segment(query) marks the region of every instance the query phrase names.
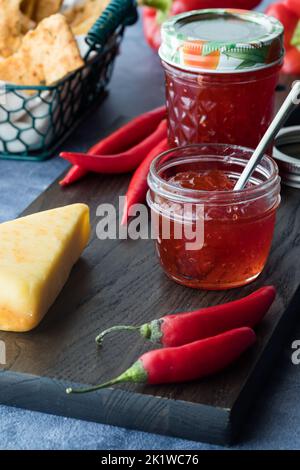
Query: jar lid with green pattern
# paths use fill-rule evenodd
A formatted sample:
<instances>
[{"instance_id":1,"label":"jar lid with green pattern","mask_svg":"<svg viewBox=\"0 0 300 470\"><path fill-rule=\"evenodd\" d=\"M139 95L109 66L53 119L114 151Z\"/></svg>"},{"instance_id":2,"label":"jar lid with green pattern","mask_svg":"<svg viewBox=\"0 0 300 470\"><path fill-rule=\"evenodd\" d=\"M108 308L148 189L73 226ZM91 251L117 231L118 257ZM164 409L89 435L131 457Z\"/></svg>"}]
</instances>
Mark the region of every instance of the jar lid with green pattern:
<instances>
[{"instance_id":1,"label":"jar lid with green pattern","mask_svg":"<svg viewBox=\"0 0 300 470\"><path fill-rule=\"evenodd\" d=\"M205 9L185 13L172 17L162 25L162 44L159 51L160 56L163 61L169 64L188 71L216 73L230 73L243 72L267 67L282 61L284 53L283 40L284 27L277 19L258 12L244 10L222 9Z\"/></svg>"}]
</instances>

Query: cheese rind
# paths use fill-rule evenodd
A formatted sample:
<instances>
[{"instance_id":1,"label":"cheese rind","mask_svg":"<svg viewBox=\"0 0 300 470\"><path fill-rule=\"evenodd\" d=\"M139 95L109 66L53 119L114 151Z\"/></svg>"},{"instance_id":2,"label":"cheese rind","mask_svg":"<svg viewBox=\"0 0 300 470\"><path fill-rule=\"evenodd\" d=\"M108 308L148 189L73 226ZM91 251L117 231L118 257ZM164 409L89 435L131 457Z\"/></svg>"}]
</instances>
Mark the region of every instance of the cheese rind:
<instances>
[{"instance_id":1,"label":"cheese rind","mask_svg":"<svg viewBox=\"0 0 300 470\"><path fill-rule=\"evenodd\" d=\"M34 214L8 222L0 224L0 330L20 332L28 331L37 326L47 312L66 282L73 266L80 256L88 242L90 234L89 209L85 204L74 204Z\"/></svg>"}]
</instances>

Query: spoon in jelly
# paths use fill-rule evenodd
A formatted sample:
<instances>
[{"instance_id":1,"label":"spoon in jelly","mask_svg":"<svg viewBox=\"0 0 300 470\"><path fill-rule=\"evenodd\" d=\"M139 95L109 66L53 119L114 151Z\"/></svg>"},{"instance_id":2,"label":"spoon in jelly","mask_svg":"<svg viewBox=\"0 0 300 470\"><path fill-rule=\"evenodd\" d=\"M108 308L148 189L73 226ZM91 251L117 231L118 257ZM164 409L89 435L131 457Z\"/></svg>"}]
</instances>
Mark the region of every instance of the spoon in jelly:
<instances>
[{"instance_id":1,"label":"spoon in jelly","mask_svg":"<svg viewBox=\"0 0 300 470\"><path fill-rule=\"evenodd\" d=\"M300 102L300 81L297 81L293 86L288 96L269 127L259 144L252 156L245 167L234 188L235 191L243 189L256 167L260 162L269 146L275 138L279 131L283 126L290 115Z\"/></svg>"}]
</instances>

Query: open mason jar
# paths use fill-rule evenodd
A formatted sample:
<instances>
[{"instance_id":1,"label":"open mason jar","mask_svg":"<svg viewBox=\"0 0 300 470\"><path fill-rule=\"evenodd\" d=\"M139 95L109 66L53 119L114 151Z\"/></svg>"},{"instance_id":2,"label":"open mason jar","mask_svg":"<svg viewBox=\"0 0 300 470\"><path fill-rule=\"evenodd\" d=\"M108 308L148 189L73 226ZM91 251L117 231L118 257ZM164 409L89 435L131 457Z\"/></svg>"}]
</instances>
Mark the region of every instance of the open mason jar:
<instances>
[{"instance_id":1,"label":"open mason jar","mask_svg":"<svg viewBox=\"0 0 300 470\"><path fill-rule=\"evenodd\" d=\"M162 44L159 52L165 73L166 95L168 118L169 141L171 147L200 143L225 143L255 148L267 129L273 117L276 86L278 82L284 52L283 43L283 26L277 19L254 11L214 9L188 12L171 18L162 25Z\"/></svg>"},{"instance_id":2,"label":"open mason jar","mask_svg":"<svg viewBox=\"0 0 300 470\"><path fill-rule=\"evenodd\" d=\"M254 172L245 189L238 191L232 190L253 152L246 148L221 144L199 144L173 149L162 154L153 161L148 178L149 188L147 201L151 209L152 221L156 235L156 248L161 265L168 276L183 285L195 288L219 290L242 286L256 279L262 271L268 258L273 236L277 209L280 202L280 179L276 163L270 157L265 156Z\"/></svg>"}]
</instances>

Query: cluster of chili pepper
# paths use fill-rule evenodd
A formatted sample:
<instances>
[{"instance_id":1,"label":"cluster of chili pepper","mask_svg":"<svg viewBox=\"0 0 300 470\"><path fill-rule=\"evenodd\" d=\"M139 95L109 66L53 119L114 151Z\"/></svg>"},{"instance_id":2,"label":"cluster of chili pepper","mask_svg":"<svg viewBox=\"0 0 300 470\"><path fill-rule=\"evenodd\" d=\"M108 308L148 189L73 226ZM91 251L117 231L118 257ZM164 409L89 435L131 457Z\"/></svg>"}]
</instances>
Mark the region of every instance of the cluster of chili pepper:
<instances>
[{"instance_id":1,"label":"cluster of chili pepper","mask_svg":"<svg viewBox=\"0 0 300 470\"><path fill-rule=\"evenodd\" d=\"M252 328L256 326L263 318L274 301L276 293L274 286L265 286L245 298L225 304L184 313L168 315L139 327L123 326L115 326L97 336L96 341L100 345L105 334L112 331L125 330L139 330L143 337L154 342L160 342L163 348L150 351L144 354L128 369L118 377L106 383L86 389L73 390L72 388L67 389L67 393L83 393L98 390L111 385L128 382L154 384L177 383L185 382L203 378L221 371L232 363L256 341L256 335Z\"/></svg>"},{"instance_id":2,"label":"cluster of chili pepper","mask_svg":"<svg viewBox=\"0 0 300 470\"><path fill-rule=\"evenodd\" d=\"M193 10L196 10L208 8L223 8L246 9L251 10L260 4L261 0L172 0L161 0L160 5L156 7L144 7L142 16L144 33L146 39L150 47L157 51L160 46L161 40L161 24L167 17Z\"/></svg>"},{"instance_id":3,"label":"cluster of chili pepper","mask_svg":"<svg viewBox=\"0 0 300 470\"><path fill-rule=\"evenodd\" d=\"M60 182L61 186L67 186L81 179L88 171L92 171L102 173L124 173L135 170L148 154L166 135L166 108L163 106L143 114L130 121L125 125L91 147L87 154L68 152L63 152L59 155L70 162L74 165Z\"/></svg>"},{"instance_id":4,"label":"cluster of chili pepper","mask_svg":"<svg viewBox=\"0 0 300 470\"><path fill-rule=\"evenodd\" d=\"M300 0L285 0L278 3L271 4L267 9L266 13L277 18L283 25L285 29L285 34L284 41L286 52L283 68L283 72L287 74L300 74Z\"/></svg>"},{"instance_id":5,"label":"cluster of chili pepper","mask_svg":"<svg viewBox=\"0 0 300 470\"><path fill-rule=\"evenodd\" d=\"M89 171L110 174L127 173L136 170L131 180L126 196L125 201L124 214L122 220L123 225L127 223L132 205L144 202L145 200L148 187L147 182L147 177L152 160L159 154L168 149L167 134L166 107L162 106L144 114L134 119L92 147L87 154L71 152L61 152L61 157L70 161L73 165L67 174L60 183L63 187L69 185L80 179Z\"/></svg>"},{"instance_id":6,"label":"cluster of chili pepper","mask_svg":"<svg viewBox=\"0 0 300 470\"><path fill-rule=\"evenodd\" d=\"M158 143L142 162L139 166L134 173L132 177L126 194L122 220L122 225L126 225L128 221L130 214L130 208L135 204L142 203L145 201L148 188L147 178L150 168L152 161L160 154L165 151L169 149L168 140L166 136Z\"/></svg>"}]
</instances>

